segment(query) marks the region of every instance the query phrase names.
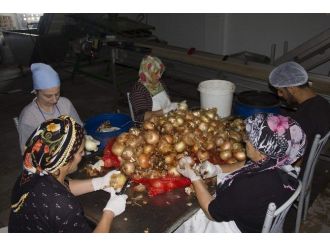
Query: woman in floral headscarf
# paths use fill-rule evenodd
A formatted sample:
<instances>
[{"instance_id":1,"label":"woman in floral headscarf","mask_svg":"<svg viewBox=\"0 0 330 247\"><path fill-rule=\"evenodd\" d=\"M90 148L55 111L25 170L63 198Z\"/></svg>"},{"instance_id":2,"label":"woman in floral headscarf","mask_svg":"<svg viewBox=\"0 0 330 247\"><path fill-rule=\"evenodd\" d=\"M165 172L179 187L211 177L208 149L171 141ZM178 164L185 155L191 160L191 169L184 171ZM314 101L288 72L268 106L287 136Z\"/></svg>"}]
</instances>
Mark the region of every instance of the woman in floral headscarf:
<instances>
[{"instance_id":1,"label":"woman in floral headscarf","mask_svg":"<svg viewBox=\"0 0 330 247\"><path fill-rule=\"evenodd\" d=\"M75 196L101 189L108 187L110 178L115 171L110 172L103 177L84 180L65 180L67 175L77 170L78 165L84 154L84 132L82 127L69 116L60 116L59 118L48 120L41 124L32 134L26 143L26 147L24 155L24 169L22 173L18 178L13 189L11 211L8 228L10 232L91 232L92 230L84 217L83 211L79 203ZM112 188L106 188L111 193L111 197L106 206L100 222L94 231L97 232L109 232L110 226L113 218L125 210L126 195L117 196Z\"/></svg>"},{"instance_id":2,"label":"woman in floral headscarf","mask_svg":"<svg viewBox=\"0 0 330 247\"><path fill-rule=\"evenodd\" d=\"M191 179L193 185L199 202L202 209L180 227L177 232L261 232L268 205L272 201L278 206L282 205L294 192L298 185L298 180L281 169L284 166L290 165L302 157L304 153L306 144L306 136L297 122L290 118L279 115L263 113L248 117L245 121L246 127L246 151L249 159L244 166L244 167L226 176L218 185L215 198L210 195L200 177L198 176L187 166L183 169L177 168L180 173Z\"/></svg>"},{"instance_id":3,"label":"woman in floral headscarf","mask_svg":"<svg viewBox=\"0 0 330 247\"><path fill-rule=\"evenodd\" d=\"M130 94L130 100L132 105L133 111L134 116L136 121L142 122L154 116L160 116L169 112L177 108L177 103L172 103L169 98L160 80L165 70L165 66L159 58L150 56L145 56L142 60L140 65L139 74L139 80L135 83L131 89Z\"/></svg>"}]
</instances>

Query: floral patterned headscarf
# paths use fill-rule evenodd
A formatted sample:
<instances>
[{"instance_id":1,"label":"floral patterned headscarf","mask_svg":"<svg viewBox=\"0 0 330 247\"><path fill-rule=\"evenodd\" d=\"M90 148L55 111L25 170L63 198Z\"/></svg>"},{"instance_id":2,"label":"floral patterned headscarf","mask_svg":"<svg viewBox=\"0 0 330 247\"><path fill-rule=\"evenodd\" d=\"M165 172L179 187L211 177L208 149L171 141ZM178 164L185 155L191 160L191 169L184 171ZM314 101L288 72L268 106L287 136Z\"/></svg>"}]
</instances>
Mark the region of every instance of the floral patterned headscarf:
<instances>
[{"instance_id":1,"label":"floral patterned headscarf","mask_svg":"<svg viewBox=\"0 0 330 247\"><path fill-rule=\"evenodd\" d=\"M65 165L72 160L74 155L79 149L84 139L84 129L69 116L60 116L59 118L47 120L40 125L32 134L26 143L26 147L23 158L23 167L24 169L19 184L16 185L15 192L13 195L12 201L17 202L12 205L13 209L18 211L28 196L28 192L36 182L38 177L50 174L56 172L61 167Z\"/></svg>"},{"instance_id":2,"label":"floral patterned headscarf","mask_svg":"<svg viewBox=\"0 0 330 247\"><path fill-rule=\"evenodd\" d=\"M161 77L165 70L165 66L159 58L150 56L148 55L143 58L140 65L139 74L139 82L141 82L148 90L151 94L153 96L164 90L163 86L160 82Z\"/></svg>"},{"instance_id":3,"label":"floral patterned headscarf","mask_svg":"<svg viewBox=\"0 0 330 247\"><path fill-rule=\"evenodd\" d=\"M246 164L243 168L227 176L223 182L221 187L225 188L231 185L235 177L242 174L248 174L256 172L261 172L266 170L273 169L292 164L304 155L306 144L306 135L298 123L290 117L285 117L281 115L269 113L258 113L245 119L247 139L251 142L255 149L266 155L266 159L256 163L250 160Z\"/></svg>"}]
</instances>

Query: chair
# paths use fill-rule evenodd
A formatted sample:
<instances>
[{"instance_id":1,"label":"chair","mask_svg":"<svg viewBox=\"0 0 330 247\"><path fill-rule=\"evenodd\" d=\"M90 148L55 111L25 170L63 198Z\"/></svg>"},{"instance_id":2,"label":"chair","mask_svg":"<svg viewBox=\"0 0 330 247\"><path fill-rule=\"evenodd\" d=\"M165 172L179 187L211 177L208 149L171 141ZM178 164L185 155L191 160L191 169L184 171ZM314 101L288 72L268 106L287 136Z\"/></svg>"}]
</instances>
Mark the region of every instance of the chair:
<instances>
[{"instance_id":1,"label":"chair","mask_svg":"<svg viewBox=\"0 0 330 247\"><path fill-rule=\"evenodd\" d=\"M283 232L283 225L287 214L294 201L297 199L301 191L302 187L302 184L299 180L299 184L296 190L290 198L281 206L277 209L275 203L271 202L268 207L263 226L262 231L262 233L278 233Z\"/></svg>"},{"instance_id":2,"label":"chair","mask_svg":"<svg viewBox=\"0 0 330 247\"><path fill-rule=\"evenodd\" d=\"M132 105L130 99L130 94L131 93L127 92L127 97L129 108L131 118L133 121L134 123L135 121L135 119L133 110Z\"/></svg>"},{"instance_id":3,"label":"chair","mask_svg":"<svg viewBox=\"0 0 330 247\"><path fill-rule=\"evenodd\" d=\"M14 117L13 120L17 130L18 132L18 123L19 125L18 121L18 117Z\"/></svg>"},{"instance_id":4,"label":"chair","mask_svg":"<svg viewBox=\"0 0 330 247\"><path fill-rule=\"evenodd\" d=\"M330 136L330 131L321 139L320 134L317 134L314 139L308 158L302 181L302 191L298 199L297 203L298 205L296 221L295 232L299 232L299 229L302 221L306 219L309 203L312 184L313 174L314 176L315 167L321 152L324 146L327 142Z\"/></svg>"}]
</instances>

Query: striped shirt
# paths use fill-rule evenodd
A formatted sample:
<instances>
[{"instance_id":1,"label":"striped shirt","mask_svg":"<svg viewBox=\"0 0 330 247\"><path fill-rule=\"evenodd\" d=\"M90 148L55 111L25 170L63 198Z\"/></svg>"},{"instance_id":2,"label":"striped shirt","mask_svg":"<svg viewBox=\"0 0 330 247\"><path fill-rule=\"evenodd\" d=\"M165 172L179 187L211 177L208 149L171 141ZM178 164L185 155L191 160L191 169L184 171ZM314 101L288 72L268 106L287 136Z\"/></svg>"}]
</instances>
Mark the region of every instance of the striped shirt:
<instances>
[{"instance_id":1,"label":"striped shirt","mask_svg":"<svg viewBox=\"0 0 330 247\"><path fill-rule=\"evenodd\" d=\"M141 122L143 122L145 112L152 111L152 97L151 95L145 86L139 82L136 82L131 89L130 94L130 99L132 106L134 116L136 121Z\"/></svg>"}]
</instances>

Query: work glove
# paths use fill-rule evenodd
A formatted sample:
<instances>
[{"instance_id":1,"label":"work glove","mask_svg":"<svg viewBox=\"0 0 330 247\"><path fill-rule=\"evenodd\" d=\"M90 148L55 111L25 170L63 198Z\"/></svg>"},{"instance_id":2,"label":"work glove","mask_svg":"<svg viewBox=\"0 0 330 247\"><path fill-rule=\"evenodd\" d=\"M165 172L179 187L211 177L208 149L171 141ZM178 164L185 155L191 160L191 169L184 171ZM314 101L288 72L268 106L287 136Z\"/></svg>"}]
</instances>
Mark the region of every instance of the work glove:
<instances>
[{"instance_id":1,"label":"work glove","mask_svg":"<svg viewBox=\"0 0 330 247\"><path fill-rule=\"evenodd\" d=\"M167 106L167 107L163 109L163 113L166 114L171 111L176 110L178 107L178 103L174 102L173 102L171 103Z\"/></svg>"},{"instance_id":2,"label":"work glove","mask_svg":"<svg viewBox=\"0 0 330 247\"><path fill-rule=\"evenodd\" d=\"M192 160L190 157L182 157L184 158L180 159L178 166L176 168L179 173L185 177L189 178L192 182L194 181L201 180L201 177L195 173L195 171L191 168L191 164Z\"/></svg>"},{"instance_id":3,"label":"work glove","mask_svg":"<svg viewBox=\"0 0 330 247\"><path fill-rule=\"evenodd\" d=\"M106 188L110 187L110 183L111 177L113 174L117 174L121 172L117 170L116 170L108 172L105 176L94 178L92 180L92 184L95 192L96 191L102 189L106 191L108 192L109 191L105 190Z\"/></svg>"},{"instance_id":4,"label":"work glove","mask_svg":"<svg viewBox=\"0 0 330 247\"><path fill-rule=\"evenodd\" d=\"M220 166L215 164L215 165L208 161L204 161L200 166L200 172L203 179L214 177L222 173L222 170Z\"/></svg>"},{"instance_id":5,"label":"work glove","mask_svg":"<svg viewBox=\"0 0 330 247\"><path fill-rule=\"evenodd\" d=\"M112 188L109 189L111 195L109 200L106 205L103 211L109 210L113 212L115 217L116 216L117 216L124 212L126 207L126 201L128 197L126 194L118 195L116 195L116 193L114 189Z\"/></svg>"}]
</instances>

